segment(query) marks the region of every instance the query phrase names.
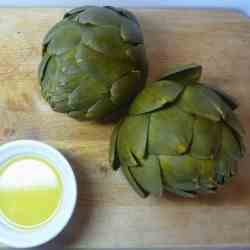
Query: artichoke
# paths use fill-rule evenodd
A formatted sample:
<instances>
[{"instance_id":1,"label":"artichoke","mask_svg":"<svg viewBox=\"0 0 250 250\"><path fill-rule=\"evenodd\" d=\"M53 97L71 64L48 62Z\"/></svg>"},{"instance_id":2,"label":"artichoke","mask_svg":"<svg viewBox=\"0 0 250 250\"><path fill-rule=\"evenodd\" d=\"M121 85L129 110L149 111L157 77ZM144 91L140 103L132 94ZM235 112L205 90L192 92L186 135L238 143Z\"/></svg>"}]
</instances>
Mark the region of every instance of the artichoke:
<instances>
[{"instance_id":1,"label":"artichoke","mask_svg":"<svg viewBox=\"0 0 250 250\"><path fill-rule=\"evenodd\" d=\"M76 8L66 13L61 21L51 28L43 40L43 56L39 68L39 79L43 96L55 111L66 113L77 119L101 119L116 111L132 100L132 99L144 85L147 74L147 63L146 59L142 33L138 22L135 16L130 12L124 9L109 7L105 7L86 6L84 7Z\"/></svg>"},{"instance_id":2,"label":"artichoke","mask_svg":"<svg viewBox=\"0 0 250 250\"><path fill-rule=\"evenodd\" d=\"M244 131L233 110L238 107L232 98L221 92L199 83L202 67L198 65L184 65L172 69L158 81L148 84L134 100L126 117L114 128L111 141L110 156L110 161L114 170L121 168L128 181L140 196L145 197L151 193L159 195L166 191L185 197L192 197L198 193L210 192L216 190L218 186L228 182L237 172L237 161L245 154L245 147L243 141Z\"/></svg>"}]
</instances>

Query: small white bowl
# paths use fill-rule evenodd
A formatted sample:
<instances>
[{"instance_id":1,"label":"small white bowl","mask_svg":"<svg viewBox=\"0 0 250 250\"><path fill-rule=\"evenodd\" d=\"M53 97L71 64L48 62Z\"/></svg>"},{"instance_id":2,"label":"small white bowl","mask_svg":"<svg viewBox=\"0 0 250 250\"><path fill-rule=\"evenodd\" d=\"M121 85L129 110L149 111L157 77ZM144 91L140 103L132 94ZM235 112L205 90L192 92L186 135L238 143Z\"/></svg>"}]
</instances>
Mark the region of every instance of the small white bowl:
<instances>
[{"instance_id":1,"label":"small white bowl","mask_svg":"<svg viewBox=\"0 0 250 250\"><path fill-rule=\"evenodd\" d=\"M27 140L20 140L5 144L0 147L0 167L9 159L21 155L32 155L37 156L50 162L60 175L63 188L63 192L60 205L56 213L48 222L43 225L35 227L31 229L16 229L12 226L8 225L4 219L0 215L0 242L11 247L21 248L25 248L38 246L47 242L58 235L61 232L68 222L72 215L76 204L77 196L77 188L75 176L69 163L60 152L48 145L37 141Z\"/></svg>"}]
</instances>

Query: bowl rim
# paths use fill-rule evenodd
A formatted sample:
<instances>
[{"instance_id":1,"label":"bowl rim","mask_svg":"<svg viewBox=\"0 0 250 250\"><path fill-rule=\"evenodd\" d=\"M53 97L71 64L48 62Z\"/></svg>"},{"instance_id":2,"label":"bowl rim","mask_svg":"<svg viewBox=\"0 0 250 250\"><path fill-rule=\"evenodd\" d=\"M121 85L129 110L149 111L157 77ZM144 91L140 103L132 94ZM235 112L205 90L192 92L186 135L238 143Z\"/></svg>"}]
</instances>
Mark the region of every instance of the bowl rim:
<instances>
[{"instance_id":1,"label":"bowl rim","mask_svg":"<svg viewBox=\"0 0 250 250\"><path fill-rule=\"evenodd\" d=\"M49 145L43 142L34 140L17 140L0 145L0 168L4 162L19 155L28 154L40 157L48 161L54 161L53 167L55 167L59 175L60 175L63 187L62 201L58 212L44 225L38 226L32 229L14 229L12 225L6 225L8 224L1 216L0 221L0 231L5 232L0 234L0 242L10 247L21 248L25 248L36 247L48 242L57 236L64 228L68 223L74 212L77 200L77 182L74 173L70 164L61 152ZM54 163L58 161L58 165Z\"/></svg>"}]
</instances>

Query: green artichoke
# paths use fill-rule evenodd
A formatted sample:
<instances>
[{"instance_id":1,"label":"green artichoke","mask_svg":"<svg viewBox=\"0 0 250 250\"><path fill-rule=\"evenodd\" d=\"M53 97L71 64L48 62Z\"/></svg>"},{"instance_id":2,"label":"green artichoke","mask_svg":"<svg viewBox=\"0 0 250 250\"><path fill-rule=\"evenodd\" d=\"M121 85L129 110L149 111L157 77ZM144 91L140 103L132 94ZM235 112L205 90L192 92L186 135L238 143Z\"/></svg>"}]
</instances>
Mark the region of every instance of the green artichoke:
<instances>
[{"instance_id":1,"label":"green artichoke","mask_svg":"<svg viewBox=\"0 0 250 250\"><path fill-rule=\"evenodd\" d=\"M66 113L77 119L101 119L116 111L132 100L132 99L144 85L147 74L147 63L146 59L142 33L138 22L135 16L130 12L124 9L109 7L84 6L86 7L76 8L66 13L62 21L56 24L46 35L43 42L43 57L39 67L39 78L43 97L44 97L55 111Z\"/></svg>"},{"instance_id":2,"label":"green artichoke","mask_svg":"<svg viewBox=\"0 0 250 250\"><path fill-rule=\"evenodd\" d=\"M140 196L145 197L151 193L159 196L165 190L184 197L193 197L196 193L210 192L216 190L218 186L227 182L237 173L237 161L245 154L245 147L243 141L244 131L233 110L237 108L237 104L229 97L221 92L198 83L201 76L202 67L198 65L184 65L171 70L157 82L149 83L134 100L129 110L129 114L114 128L111 142L110 155L110 163L115 170L120 167L131 185Z\"/></svg>"}]
</instances>

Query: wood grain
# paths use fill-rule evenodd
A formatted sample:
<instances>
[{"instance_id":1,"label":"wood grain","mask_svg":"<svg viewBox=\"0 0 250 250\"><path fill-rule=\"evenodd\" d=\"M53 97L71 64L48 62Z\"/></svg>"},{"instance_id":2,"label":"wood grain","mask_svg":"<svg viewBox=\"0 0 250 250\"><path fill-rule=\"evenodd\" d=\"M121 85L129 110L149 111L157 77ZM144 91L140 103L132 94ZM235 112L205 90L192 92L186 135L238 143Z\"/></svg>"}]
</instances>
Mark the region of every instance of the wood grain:
<instances>
[{"instance_id":1,"label":"wood grain","mask_svg":"<svg viewBox=\"0 0 250 250\"><path fill-rule=\"evenodd\" d=\"M153 197L144 200L137 197L119 172L112 172L107 161L108 144L113 124L99 124L91 122L77 122L61 114L54 113L40 96L37 78L37 67L40 60L41 40L49 28L60 19L64 12L64 9L0 9L0 16L0 139L1 143L19 139L36 139L49 143L62 151L72 164L78 180L79 192L78 205L75 214L70 223L61 235L47 246L102 247L159 247L225 244L250 244L250 159L248 155L240 164L240 174L234 181L215 195L206 195L193 200L185 200L169 195L161 199ZM239 116L248 133L246 142L249 146L250 113L250 21L238 13L222 11L180 10L148 10L138 9L133 11L139 17L145 37L148 57L150 61L150 78L155 79L165 72L170 64L195 62L204 65L203 81L220 88L237 99L240 104Z\"/></svg>"}]
</instances>

